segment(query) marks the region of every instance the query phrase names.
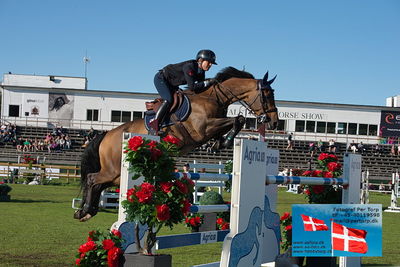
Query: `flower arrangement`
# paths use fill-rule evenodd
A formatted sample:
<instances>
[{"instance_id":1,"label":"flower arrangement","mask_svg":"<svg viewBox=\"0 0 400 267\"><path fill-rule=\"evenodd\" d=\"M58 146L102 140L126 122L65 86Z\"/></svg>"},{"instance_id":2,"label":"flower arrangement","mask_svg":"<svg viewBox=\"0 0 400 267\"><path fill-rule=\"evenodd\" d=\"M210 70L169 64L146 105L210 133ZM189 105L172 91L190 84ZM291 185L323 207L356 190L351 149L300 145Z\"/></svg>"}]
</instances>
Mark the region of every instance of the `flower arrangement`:
<instances>
[{"instance_id":1,"label":"flower arrangement","mask_svg":"<svg viewBox=\"0 0 400 267\"><path fill-rule=\"evenodd\" d=\"M306 185L304 193L305 193L309 203L326 203L324 204L333 203L341 203L341 188L337 186L326 185ZM336 178L342 175L342 164L338 163L338 157L332 154L321 153L318 158L318 169L305 171L302 175L304 176L317 177L332 178Z\"/></svg>"},{"instance_id":2,"label":"flower arrangement","mask_svg":"<svg viewBox=\"0 0 400 267\"><path fill-rule=\"evenodd\" d=\"M283 237L281 243L281 247L283 251L287 251L291 245L292 243L292 217L289 212L286 212L281 216L280 221L282 228L282 235Z\"/></svg>"},{"instance_id":3,"label":"flower arrangement","mask_svg":"<svg viewBox=\"0 0 400 267\"><path fill-rule=\"evenodd\" d=\"M147 233L144 238L144 246L142 247L138 239L136 242L137 250L146 255L152 255L152 249L156 241L156 235L163 225L172 228L174 224L182 222L189 211L191 205L189 201L189 197L194 190L194 185L193 181L187 178L177 179L174 175L174 171L175 163L172 157L177 155L180 140L168 135L159 142L136 136L129 139L125 147L126 161L130 163L129 170L134 173L133 179L137 179L142 176L144 177L143 183L127 190L127 199L122 202L128 221L133 221L147 226ZM135 237L138 238L138 227L135 228L136 233Z\"/></svg>"},{"instance_id":4,"label":"flower arrangement","mask_svg":"<svg viewBox=\"0 0 400 267\"><path fill-rule=\"evenodd\" d=\"M193 231L198 231L199 227L203 224L204 220L204 215L197 213L192 213L194 214L187 215L185 219L185 221L186 227L190 228Z\"/></svg>"},{"instance_id":5,"label":"flower arrangement","mask_svg":"<svg viewBox=\"0 0 400 267\"><path fill-rule=\"evenodd\" d=\"M22 163L29 164L34 164L36 163L36 159L32 157L30 156L32 155L24 155L21 160Z\"/></svg>"},{"instance_id":6,"label":"flower arrangement","mask_svg":"<svg viewBox=\"0 0 400 267\"><path fill-rule=\"evenodd\" d=\"M0 195L8 195L8 194L12 189L9 185L3 182L0 182Z\"/></svg>"},{"instance_id":7,"label":"flower arrangement","mask_svg":"<svg viewBox=\"0 0 400 267\"><path fill-rule=\"evenodd\" d=\"M78 266L86 267L93 266L100 266L119 267L119 259L123 252L121 248L122 241L121 234L118 230L113 230L110 232L104 232L97 230L90 232L86 243L82 244L79 248L75 263Z\"/></svg>"}]
</instances>

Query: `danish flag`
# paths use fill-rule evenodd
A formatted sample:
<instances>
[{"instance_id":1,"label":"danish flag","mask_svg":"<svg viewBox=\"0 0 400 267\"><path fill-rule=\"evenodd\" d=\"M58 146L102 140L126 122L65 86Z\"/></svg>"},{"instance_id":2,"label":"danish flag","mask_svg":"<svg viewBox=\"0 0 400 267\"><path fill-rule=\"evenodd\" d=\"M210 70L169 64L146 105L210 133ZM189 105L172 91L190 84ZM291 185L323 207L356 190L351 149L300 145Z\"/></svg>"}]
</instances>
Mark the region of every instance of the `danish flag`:
<instances>
[{"instance_id":1,"label":"danish flag","mask_svg":"<svg viewBox=\"0 0 400 267\"><path fill-rule=\"evenodd\" d=\"M328 229L328 227L323 220L321 220L305 215L301 214L304 226L304 230L307 231L327 231Z\"/></svg>"},{"instance_id":2,"label":"danish flag","mask_svg":"<svg viewBox=\"0 0 400 267\"><path fill-rule=\"evenodd\" d=\"M367 233L365 230L356 229L347 227L343 225L332 222L332 250L338 250L352 252L361 253L365 254L368 250L368 246L366 240L365 240Z\"/></svg>"}]
</instances>

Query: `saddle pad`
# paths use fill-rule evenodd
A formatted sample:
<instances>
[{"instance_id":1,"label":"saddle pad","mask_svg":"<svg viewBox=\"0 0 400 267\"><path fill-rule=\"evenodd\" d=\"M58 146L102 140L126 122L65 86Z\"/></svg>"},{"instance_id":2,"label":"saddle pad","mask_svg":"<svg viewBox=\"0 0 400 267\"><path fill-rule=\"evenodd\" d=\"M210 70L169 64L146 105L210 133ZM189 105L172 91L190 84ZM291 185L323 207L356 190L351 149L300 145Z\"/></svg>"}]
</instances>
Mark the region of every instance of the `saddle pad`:
<instances>
[{"instance_id":1,"label":"saddle pad","mask_svg":"<svg viewBox=\"0 0 400 267\"><path fill-rule=\"evenodd\" d=\"M179 121L183 121L186 120L190 113L190 102L189 98L185 95L183 95L183 100L181 105L176 109L174 113L177 117ZM150 121L155 118L155 112L153 111L147 111L144 118L145 126L148 131L151 127L149 125ZM161 128L173 125L174 123L171 119L171 114L167 114L161 126Z\"/></svg>"}]
</instances>

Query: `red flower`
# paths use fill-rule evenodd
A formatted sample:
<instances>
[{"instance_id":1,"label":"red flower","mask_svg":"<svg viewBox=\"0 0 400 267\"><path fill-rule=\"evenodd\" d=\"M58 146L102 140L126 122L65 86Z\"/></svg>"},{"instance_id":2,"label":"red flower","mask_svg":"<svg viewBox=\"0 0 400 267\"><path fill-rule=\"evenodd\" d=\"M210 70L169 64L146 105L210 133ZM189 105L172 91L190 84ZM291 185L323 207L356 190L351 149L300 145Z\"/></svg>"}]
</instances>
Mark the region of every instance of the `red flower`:
<instances>
[{"instance_id":1,"label":"red flower","mask_svg":"<svg viewBox=\"0 0 400 267\"><path fill-rule=\"evenodd\" d=\"M189 191L188 190L187 186L179 180L177 180L176 179L175 184L178 188L178 190L184 194L188 194Z\"/></svg>"},{"instance_id":2,"label":"red flower","mask_svg":"<svg viewBox=\"0 0 400 267\"><path fill-rule=\"evenodd\" d=\"M281 217L280 220L283 221L289 218L290 217L290 213L289 212L285 212Z\"/></svg>"},{"instance_id":3,"label":"red flower","mask_svg":"<svg viewBox=\"0 0 400 267\"><path fill-rule=\"evenodd\" d=\"M314 185L316 186L312 186L313 192L316 194L321 194L324 190L324 186L322 185Z\"/></svg>"},{"instance_id":4,"label":"red flower","mask_svg":"<svg viewBox=\"0 0 400 267\"><path fill-rule=\"evenodd\" d=\"M135 198L134 197L136 194L136 189L134 188L132 188L128 190L127 193L127 200L130 202L134 202Z\"/></svg>"},{"instance_id":5,"label":"red flower","mask_svg":"<svg viewBox=\"0 0 400 267\"><path fill-rule=\"evenodd\" d=\"M156 148L152 149L150 149L151 155L151 159L154 161L158 160L158 158L162 155L162 151Z\"/></svg>"},{"instance_id":6,"label":"red flower","mask_svg":"<svg viewBox=\"0 0 400 267\"><path fill-rule=\"evenodd\" d=\"M329 156L329 154L325 153L321 153L318 158L318 160L322 161L328 158Z\"/></svg>"},{"instance_id":7,"label":"red flower","mask_svg":"<svg viewBox=\"0 0 400 267\"><path fill-rule=\"evenodd\" d=\"M287 225L285 228L286 231L291 231L292 229L292 225Z\"/></svg>"},{"instance_id":8,"label":"red flower","mask_svg":"<svg viewBox=\"0 0 400 267\"><path fill-rule=\"evenodd\" d=\"M223 218L218 218L216 221L216 222L218 225L222 225L224 222Z\"/></svg>"},{"instance_id":9,"label":"red flower","mask_svg":"<svg viewBox=\"0 0 400 267\"><path fill-rule=\"evenodd\" d=\"M137 150L143 143L144 142L142 137L140 136L135 136L131 138L128 141L128 148L132 150L133 151L137 151Z\"/></svg>"},{"instance_id":10,"label":"red flower","mask_svg":"<svg viewBox=\"0 0 400 267\"><path fill-rule=\"evenodd\" d=\"M189 223L189 218L187 216L185 219L185 223Z\"/></svg>"},{"instance_id":11,"label":"red flower","mask_svg":"<svg viewBox=\"0 0 400 267\"><path fill-rule=\"evenodd\" d=\"M186 199L185 198L182 202L183 206L182 209L181 209L185 216L187 216L185 215L189 212L191 205L191 203Z\"/></svg>"},{"instance_id":12,"label":"red flower","mask_svg":"<svg viewBox=\"0 0 400 267\"><path fill-rule=\"evenodd\" d=\"M115 192L118 193L120 193L120 188L116 188Z\"/></svg>"},{"instance_id":13,"label":"red flower","mask_svg":"<svg viewBox=\"0 0 400 267\"><path fill-rule=\"evenodd\" d=\"M138 199L140 203L147 203L151 201L152 200L153 192L155 191L155 187L152 184L145 182L141 184L140 188L141 188L140 190L136 192L136 196Z\"/></svg>"},{"instance_id":14,"label":"red flower","mask_svg":"<svg viewBox=\"0 0 400 267\"><path fill-rule=\"evenodd\" d=\"M336 161L338 160L337 156L333 155L334 154L329 154L329 156L328 157L333 160Z\"/></svg>"},{"instance_id":15,"label":"red flower","mask_svg":"<svg viewBox=\"0 0 400 267\"><path fill-rule=\"evenodd\" d=\"M193 180L189 178L185 177L184 177L180 180L183 182L188 186L188 190L191 191L195 190L194 189L195 184Z\"/></svg>"},{"instance_id":16,"label":"red flower","mask_svg":"<svg viewBox=\"0 0 400 267\"><path fill-rule=\"evenodd\" d=\"M173 183L171 182L160 182L160 186L161 190L165 193L167 193L171 192L171 187L172 189Z\"/></svg>"},{"instance_id":17,"label":"red flower","mask_svg":"<svg viewBox=\"0 0 400 267\"><path fill-rule=\"evenodd\" d=\"M316 170L312 171L312 176L314 177L318 177L322 175L322 171L320 170Z\"/></svg>"},{"instance_id":18,"label":"red flower","mask_svg":"<svg viewBox=\"0 0 400 267\"><path fill-rule=\"evenodd\" d=\"M196 223L195 218L190 218L189 222L190 222L191 225L195 227L196 225L197 227Z\"/></svg>"},{"instance_id":19,"label":"red flower","mask_svg":"<svg viewBox=\"0 0 400 267\"><path fill-rule=\"evenodd\" d=\"M308 171L303 172L302 176L309 176L313 173L312 172L308 170Z\"/></svg>"},{"instance_id":20,"label":"red flower","mask_svg":"<svg viewBox=\"0 0 400 267\"><path fill-rule=\"evenodd\" d=\"M225 223L221 226L221 230L225 230L229 229L230 225L229 223Z\"/></svg>"},{"instance_id":21,"label":"red flower","mask_svg":"<svg viewBox=\"0 0 400 267\"><path fill-rule=\"evenodd\" d=\"M148 145L151 149L154 149L156 147L157 143L157 142L153 140L149 142Z\"/></svg>"},{"instance_id":22,"label":"red flower","mask_svg":"<svg viewBox=\"0 0 400 267\"><path fill-rule=\"evenodd\" d=\"M117 247L114 247L108 251L107 256L107 262L109 267L118 267L119 265L119 258L122 253L122 251L121 249Z\"/></svg>"},{"instance_id":23,"label":"red flower","mask_svg":"<svg viewBox=\"0 0 400 267\"><path fill-rule=\"evenodd\" d=\"M79 258L77 258L75 262L76 265L79 266L80 266L80 263L81 259Z\"/></svg>"},{"instance_id":24,"label":"red flower","mask_svg":"<svg viewBox=\"0 0 400 267\"><path fill-rule=\"evenodd\" d=\"M337 170L341 168L341 164L340 164L336 162L330 162L327 164L327 168L331 171L332 171L332 172Z\"/></svg>"},{"instance_id":25,"label":"red flower","mask_svg":"<svg viewBox=\"0 0 400 267\"><path fill-rule=\"evenodd\" d=\"M122 238L122 233L118 230L115 229L111 230L111 233L116 236L120 238Z\"/></svg>"},{"instance_id":26,"label":"red flower","mask_svg":"<svg viewBox=\"0 0 400 267\"><path fill-rule=\"evenodd\" d=\"M331 172L323 172L323 177L328 178L333 178L333 173Z\"/></svg>"},{"instance_id":27,"label":"red flower","mask_svg":"<svg viewBox=\"0 0 400 267\"><path fill-rule=\"evenodd\" d=\"M310 195L310 191L307 189L303 192L307 195Z\"/></svg>"},{"instance_id":28,"label":"red flower","mask_svg":"<svg viewBox=\"0 0 400 267\"><path fill-rule=\"evenodd\" d=\"M97 249L96 248L96 243L92 241L89 241L84 244L80 246L78 251L81 253L85 253L89 251Z\"/></svg>"},{"instance_id":29,"label":"red flower","mask_svg":"<svg viewBox=\"0 0 400 267\"><path fill-rule=\"evenodd\" d=\"M194 219L197 225L200 225L201 223L201 217L197 216L194 218Z\"/></svg>"},{"instance_id":30,"label":"red flower","mask_svg":"<svg viewBox=\"0 0 400 267\"><path fill-rule=\"evenodd\" d=\"M109 250L115 246L115 243L110 239L105 239L104 241L103 239L102 245L103 243L103 247L105 250Z\"/></svg>"},{"instance_id":31,"label":"red flower","mask_svg":"<svg viewBox=\"0 0 400 267\"><path fill-rule=\"evenodd\" d=\"M157 205L156 207L157 215L157 219L160 221L165 221L169 219L170 217L170 210L168 206L169 205L164 204L162 205Z\"/></svg>"},{"instance_id":32,"label":"red flower","mask_svg":"<svg viewBox=\"0 0 400 267\"><path fill-rule=\"evenodd\" d=\"M180 146L178 145L182 142L179 139L174 137L170 135L167 135L166 137L162 139L164 141L169 143L174 144L178 146Z\"/></svg>"}]
</instances>

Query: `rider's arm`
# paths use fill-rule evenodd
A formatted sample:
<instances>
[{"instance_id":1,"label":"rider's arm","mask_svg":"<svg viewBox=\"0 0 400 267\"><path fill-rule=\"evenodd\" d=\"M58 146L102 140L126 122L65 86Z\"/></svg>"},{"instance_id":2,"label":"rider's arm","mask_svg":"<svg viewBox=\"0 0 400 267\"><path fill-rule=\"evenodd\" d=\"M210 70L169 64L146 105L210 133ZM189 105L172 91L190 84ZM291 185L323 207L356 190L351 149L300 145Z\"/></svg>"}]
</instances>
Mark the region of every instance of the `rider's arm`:
<instances>
[{"instance_id":1,"label":"rider's arm","mask_svg":"<svg viewBox=\"0 0 400 267\"><path fill-rule=\"evenodd\" d=\"M202 80L195 82L196 72L197 70L194 69L192 64L186 64L183 66L183 70L188 87L188 89L196 91L204 89L206 86L206 82L204 81L204 77L203 75Z\"/></svg>"}]
</instances>

